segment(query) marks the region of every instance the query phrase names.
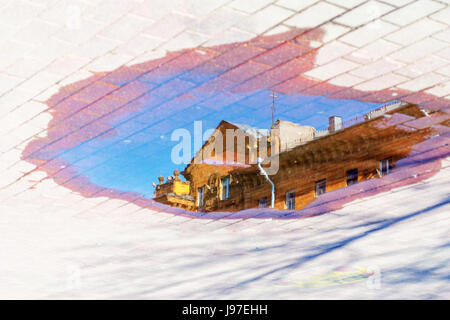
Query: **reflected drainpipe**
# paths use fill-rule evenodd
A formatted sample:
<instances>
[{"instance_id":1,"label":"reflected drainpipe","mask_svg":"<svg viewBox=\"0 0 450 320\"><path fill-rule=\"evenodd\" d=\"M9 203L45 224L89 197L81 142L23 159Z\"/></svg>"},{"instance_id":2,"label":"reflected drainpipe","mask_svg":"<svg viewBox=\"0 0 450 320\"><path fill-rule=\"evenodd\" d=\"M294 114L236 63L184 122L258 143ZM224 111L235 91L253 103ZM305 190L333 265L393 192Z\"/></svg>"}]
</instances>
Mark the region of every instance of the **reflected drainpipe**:
<instances>
[{"instance_id":1,"label":"reflected drainpipe","mask_svg":"<svg viewBox=\"0 0 450 320\"><path fill-rule=\"evenodd\" d=\"M274 208L275 192L275 188L274 184L270 179L266 171L262 168L261 164L262 160L259 156L257 159L257 163L258 167L263 175L265 176L266 180L270 183L272 188L271 191L271 208Z\"/></svg>"}]
</instances>

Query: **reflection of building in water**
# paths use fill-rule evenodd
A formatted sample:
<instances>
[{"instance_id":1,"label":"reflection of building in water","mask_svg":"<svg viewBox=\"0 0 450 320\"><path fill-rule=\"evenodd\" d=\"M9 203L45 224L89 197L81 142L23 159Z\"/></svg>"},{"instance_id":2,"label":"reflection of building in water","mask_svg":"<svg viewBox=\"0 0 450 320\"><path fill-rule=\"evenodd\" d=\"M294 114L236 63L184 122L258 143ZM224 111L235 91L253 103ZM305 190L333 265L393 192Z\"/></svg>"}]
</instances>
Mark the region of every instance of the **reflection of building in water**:
<instances>
[{"instance_id":1,"label":"reflection of building in water","mask_svg":"<svg viewBox=\"0 0 450 320\"><path fill-rule=\"evenodd\" d=\"M273 161L278 160L278 172L268 174L275 187L275 209L302 209L324 193L349 186L368 179L381 177L390 173L398 160L410 155L412 146L436 134L434 125L441 123L448 126L448 116L444 117L438 112L428 114L415 105L397 102L388 104L362 117L344 123L338 116L329 117L329 126L327 130L320 130L286 121L276 121L270 132L224 121L219 124L215 132L221 134L213 134L182 173L188 182L182 182L178 178L159 185L155 192L155 200L168 204L200 211L227 211L270 206L271 200L271 185L261 173L256 163L256 157L262 157L264 169ZM231 139L227 135L227 129L233 133ZM219 146L223 146L223 152L217 152ZM416 125L419 121L430 125ZM183 188L175 187L179 183L183 183Z\"/></svg>"},{"instance_id":2,"label":"reflection of building in water","mask_svg":"<svg viewBox=\"0 0 450 320\"><path fill-rule=\"evenodd\" d=\"M168 178L166 183L164 183L164 177L160 176L159 179L159 184L155 186L155 195L154 199L162 203L191 210L194 209L193 198L190 194L189 182L181 181L179 177L179 170L174 170L174 176Z\"/></svg>"}]
</instances>

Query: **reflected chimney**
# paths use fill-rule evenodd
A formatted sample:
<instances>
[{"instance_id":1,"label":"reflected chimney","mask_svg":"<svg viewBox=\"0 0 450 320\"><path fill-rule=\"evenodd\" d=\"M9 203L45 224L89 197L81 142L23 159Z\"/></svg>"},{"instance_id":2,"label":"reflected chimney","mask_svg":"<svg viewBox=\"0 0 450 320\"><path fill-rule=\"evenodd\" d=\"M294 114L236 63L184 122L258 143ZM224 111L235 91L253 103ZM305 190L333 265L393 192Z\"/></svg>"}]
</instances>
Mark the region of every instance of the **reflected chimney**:
<instances>
[{"instance_id":1,"label":"reflected chimney","mask_svg":"<svg viewBox=\"0 0 450 320\"><path fill-rule=\"evenodd\" d=\"M330 133L332 133L338 131L342 129L342 118L338 116L333 116L329 117L329 125L328 129Z\"/></svg>"}]
</instances>

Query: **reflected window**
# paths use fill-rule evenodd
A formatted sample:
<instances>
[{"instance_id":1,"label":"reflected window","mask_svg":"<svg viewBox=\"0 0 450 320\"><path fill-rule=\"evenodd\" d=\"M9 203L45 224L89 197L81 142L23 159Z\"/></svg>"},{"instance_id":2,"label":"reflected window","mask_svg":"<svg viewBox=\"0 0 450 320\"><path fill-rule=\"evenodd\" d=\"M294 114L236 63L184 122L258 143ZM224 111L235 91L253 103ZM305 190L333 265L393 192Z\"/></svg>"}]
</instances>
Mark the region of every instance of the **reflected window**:
<instances>
[{"instance_id":1,"label":"reflected window","mask_svg":"<svg viewBox=\"0 0 450 320\"><path fill-rule=\"evenodd\" d=\"M204 186L197 189L197 208L198 206L200 208L204 206L204 198L205 188Z\"/></svg>"},{"instance_id":2,"label":"reflected window","mask_svg":"<svg viewBox=\"0 0 450 320\"><path fill-rule=\"evenodd\" d=\"M267 206L267 197L263 197L265 198L260 199L258 205L259 208L266 208Z\"/></svg>"},{"instance_id":3,"label":"reflected window","mask_svg":"<svg viewBox=\"0 0 450 320\"><path fill-rule=\"evenodd\" d=\"M379 167L380 175L383 176L389 174L392 170L392 157L385 159L380 161Z\"/></svg>"},{"instance_id":4,"label":"reflected window","mask_svg":"<svg viewBox=\"0 0 450 320\"><path fill-rule=\"evenodd\" d=\"M358 183L358 169L354 169L347 171L347 186L349 186Z\"/></svg>"},{"instance_id":5,"label":"reflected window","mask_svg":"<svg viewBox=\"0 0 450 320\"><path fill-rule=\"evenodd\" d=\"M295 209L295 191L291 191L286 193L286 209L290 209L291 210Z\"/></svg>"},{"instance_id":6,"label":"reflected window","mask_svg":"<svg viewBox=\"0 0 450 320\"><path fill-rule=\"evenodd\" d=\"M325 193L326 191L326 180L324 179L317 182L316 181L316 186L315 191L316 197L320 195Z\"/></svg>"},{"instance_id":7,"label":"reflected window","mask_svg":"<svg viewBox=\"0 0 450 320\"><path fill-rule=\"evenodd\" d=\"M224 200L229 198L230 194L230 177L228 176L222 179L221 180L221 184L222 188L221 199Z\"/></svg>"}]
</instances>

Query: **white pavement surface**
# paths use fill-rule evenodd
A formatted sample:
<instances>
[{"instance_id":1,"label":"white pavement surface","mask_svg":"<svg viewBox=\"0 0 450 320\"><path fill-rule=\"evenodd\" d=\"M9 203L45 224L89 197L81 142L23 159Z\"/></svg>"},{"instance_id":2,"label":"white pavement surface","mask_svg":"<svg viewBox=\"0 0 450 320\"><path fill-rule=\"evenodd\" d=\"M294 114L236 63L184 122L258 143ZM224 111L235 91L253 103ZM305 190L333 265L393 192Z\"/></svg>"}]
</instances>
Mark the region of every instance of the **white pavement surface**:
<instances>
[{"instance_id":1,"label":"white pavement surface","mask_svg":"<svg viewBox=\"0 0 450 320\"><path fill-rule=\"evenodd\" d=\"M121 209L112 211L113 207L100 204L85 213L76 214L67 207L78 200L81 206L95 206L97 201L77 199L73 194L59 198L46 196L45 190L37 189L35 195L47 199L46 208L36 206L28 199L18 196L1 205L0 232L2 239L0 246L0 298L50 298L229 299L407 299L450 299L450 249L449 190L450 160L443 160L446 167L433 177L422 182L348 204L342 210L316 217L290 221L264 220L224 221L198 221L142 209L126 203ZM374 271L370 277L356 282L346 282L343 277L337 277L342 283L316 280L343 269ZM305 285L309 280L319 286Z\"/></svg>"}]
</instances>

